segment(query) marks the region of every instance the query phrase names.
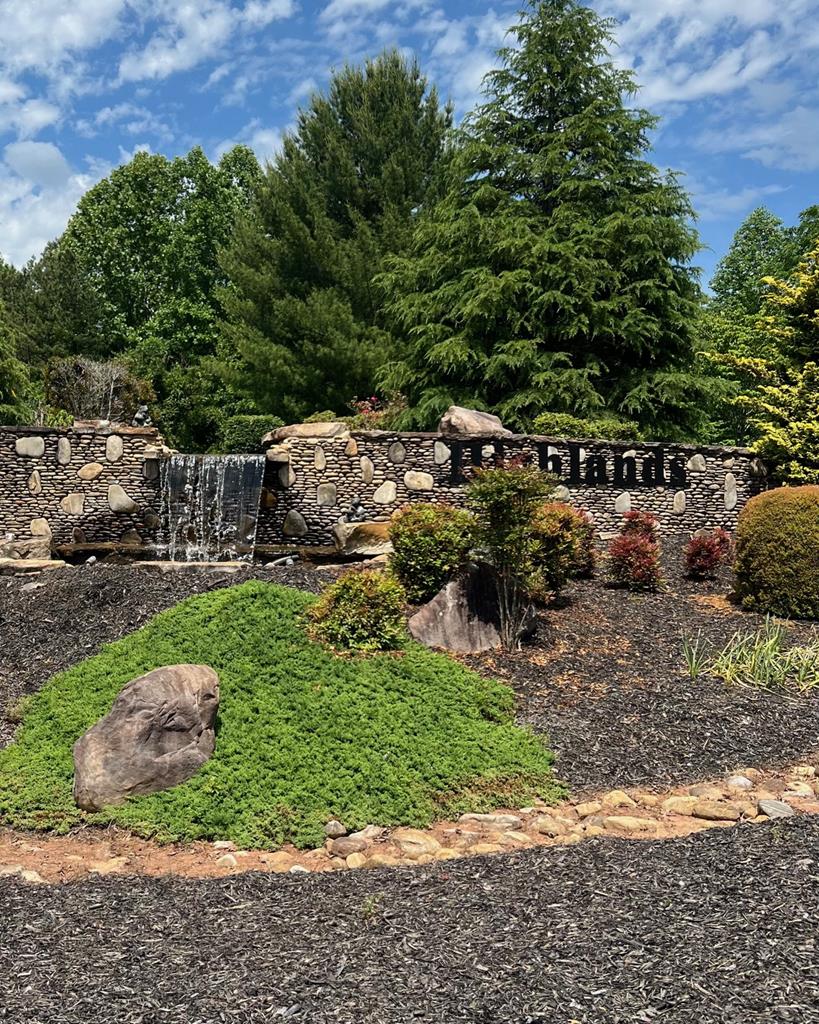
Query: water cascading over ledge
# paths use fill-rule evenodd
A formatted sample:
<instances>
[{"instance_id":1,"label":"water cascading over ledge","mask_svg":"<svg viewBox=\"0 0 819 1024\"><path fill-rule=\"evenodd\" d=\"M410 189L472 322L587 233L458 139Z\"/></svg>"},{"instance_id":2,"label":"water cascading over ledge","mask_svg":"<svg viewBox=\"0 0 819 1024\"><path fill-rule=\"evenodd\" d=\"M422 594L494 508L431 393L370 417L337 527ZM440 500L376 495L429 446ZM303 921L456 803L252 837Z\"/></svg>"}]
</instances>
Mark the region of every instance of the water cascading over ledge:
<instances>
[{"instance_id":1,"label":"water cascading over ledge","mask_svg":"<svg viewBox=\"0 0 819 1024\"><path fill-rule=\"evenodd\" d=\"M254 552L265 459L263 455L173 455L162 463L162 517L160 547L166 558L182 561L209 561L251 559Z\"/></svg>"}]
</instances>

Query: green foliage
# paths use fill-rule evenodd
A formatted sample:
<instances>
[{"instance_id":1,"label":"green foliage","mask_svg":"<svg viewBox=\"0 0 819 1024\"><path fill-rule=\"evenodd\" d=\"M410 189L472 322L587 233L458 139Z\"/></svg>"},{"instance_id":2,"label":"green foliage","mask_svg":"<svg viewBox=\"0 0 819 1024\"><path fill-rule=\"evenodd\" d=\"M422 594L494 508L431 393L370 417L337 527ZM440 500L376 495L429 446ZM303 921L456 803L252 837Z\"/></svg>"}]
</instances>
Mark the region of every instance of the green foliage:
<instances>
[{"instance_id":1,"label":"green foliage","mask_svg":"<svg viewBox=\"0 0 819 1024\"><path fill-rule=\"evenodd\" d=\"M768 365L760 363L755 365L757 387L737 399L737 404L745 413L755 436L752 448L771 465L774 476L779 480L795 484L808 483L819 483L819 363L809 362L801 369L776 371Z\"/></svg>"},{"instance_id":2,"label":"green foliage","mask_svg":"<svg viewBox=\"0 0 819 1024\"><path fill-rule=\"evenodd\" d=\"M57 676L27 702L16 742L0 752L0 821L4 826L65 831L76 825L112 823L161 840L230 839L245 849L293 842L302 847L322 844L324 821L337 816L352 830L368 824L424 826L443 815L529 801L537 792L547 798L558 792L549 772L552 757L540 739L514 725L514 694L499 682L483 679L455 662L411 643L401 657L341 658L308 640L299 619L314 601L308 594L268 584L252 582L190 598L90 659ZM72 744L107 711L127 680L160 666L175 663L207 663L219 673L221 698L215 755L190 781L162 793L134 798L122 806L91 815L79 811L72 802Z\"/></svg>"},{"instance_id":3,"label":"green foliage","mask_svg":"<svg viewBox=\"0 0 819 1024\"><path fill-rule=\"evenodd\" d=\"M769 690L788 690L803 694L812 693L819 685L819 640L804 646L795 645L787 646L787 631L784 625L768 616L763 628L756 632L737 631L726 646L712 658L707 658L705 645L700 637L695 642L685 641L683 650L691 679L707 672L729 684L749 686Z\"/></svg>"},{"instance_id":4,"label":"green foliage","mask_svg":"<svg viewBox=\"0 0 819 1024\"><path fill-rule=\"evenodd\" d=\"M475 517L475 546L478 554L492 569L498 594L500 618L500 639L505 648L519 647L531 597L543 592L543 553L535 531L535 521L541 505L553 490L553 479L533 466L511 463L490 468L476 470L467 490L467 504Z\"/></svg>"},{"instance_id":5,"label":"green foliage","mask_svg":"<svg viewBox=\"0 0 819 1024\"><path fill-rule=\"evenodd\" d=\"M420 215L409 253L388 259L381 280L388 315L405 344L381 374L382 383L408 395L415 425L429 428L450 403L495 410L509 426L527 430L544 410L569 410L589 418L602 409L637 420L644 429L674 437L700 423L699 404L707 383L693 367L693 336L699 293L690 261L699 246L687 197L673 176L663 176L645 158L655 117L624 102L636 89L631 73L608 61L612 24L574 0L527 0L520 21L510 30L515 45L500 51L501 67L485 78L485 102L465 121L442 200Z\"/></svg>"},{"instance_id":6,"label":"green foliage","mask_svg":"<svg viewBox=\"0 0 819 1024\"><path fill-rule=\"evenodd\" d=\"M622 420L614 417L582 418L566 413L545 412L539 415L534 419L533 430L534 434L557 438L619 440L636 441L641 439L639 427L635 422Z\"/></svg>"},{"instance_id":7,"label":"green foliage","mask_svg":"<svg viewBox=\"0 0 819 1024\"><path fill-rule=\"evenodd\" d=\"M265 434L276 428L285 425L277 417L246 414L226 417L221 424L218 446L218 451L223 454L240 453L253 453L262 451L261 441Z\"/></svg>"},{"instance_id":8,"label":"green foliage","mask_svg":"<svg viewBox=\"0 0 819 1024\"><path fill-rule=\"evenodd\" d=\"M400 583L391 574L375 570L358 571L352 570L326 588L309 613L312 621L311 636L340 651L366 652L389 651L403 647L408 637L404 612L407 595Z\"/></svg>"},{"instance_id":9,"label":"green foliage","mask_svg":"<svg viewBox=\"0 0 819 1024\"><path fill-rule=\"evenodd\" d=\"M419 502L403 507L392 519L389 530L393 551L390 557L390 567L402 584L410 601L418 603L430 600L467 563L472 540L473 518L468 512L445 504Z\"/></svg>"},{"instance_id":10,"label":"green foliage","mask_svg":"<svg viewBox=\"0 0 819 1024\"><path fill-rule=\"evenodd\" d=\"M784 616L819 620L819 486L782 487L759 494L747 503L740 514L737 529L735 570L737 595L746 609Z\"/></svg>"},{"instance_id":11,"label":"green foliage","mask_svg":"<svg viewBox=\"0 0 819 1024\"><path fill-rule=\"evenodd\" d=\"M559 502L546 502L538 508L533 519L533 534L538 547L536 558L542 578L543 590L551 594L557 594L569 579L576 576L588 576L593 572L595 561L594 528L588 516L569 505Z\"/></svg>"},{"instance_id":12,"label":"green foliage","mask_svg":"<svg viewBox=\"0 0 819 1024\"><path fill-rule=\"evenodd\" d=\"M764 207L757 207L743 222L735 234L728 251L718 263L710 284L714 295L713 306L720 311L756 315L762 307L766 288L763 279L770 276L784 276L793 267L792 244L782 221Z\"/></svg>"},{"instance_id":13,"label":"green foliage","mask_svg":"<svg viewBox=\"0 0 819 1024\"><path fill-rule=\"evenodd\" d=\"M373 373L392 347L392 337L384 327L372 281L385 255L406 250L413 216L432 191L450 123L450 113L440 108L437 94L415 64L393 50L360 67L347 67L333 75L326 94L315 92L264 177L256 202L240 223L222 261L231 286L222 293L227 315L223 332L230 348L241 354L240 385L255 402L292 422L323 406L344 409L353 395L369 393Z\"/></svg>"},{"instance_id":14,"label":"green foliage","mask_svg":"<svg viewBox=\"0 0 819 1024\"><path fill-rule=\"evenodd\" d=\"M214 166L197 146L186 155L170 160L160 155L138 152L130 162L118 168L84 195L57 245L56 264L68 266L82 295L90 289L94 297L96 334L82 351L129 354L137 374L148 377L157 396L154 417L171 442L192 450L207 450L214 442L223 413L256 411L237 407L239 397L226 388L223 379L234 355L219 348L217 285L225 282L216 254L227 243L239 211L245 209L261 175L256 158L247 147L236 146Z\"/></svg>"},{"instance_id":15,"label":"green foliage","mask_svg":"<svg viewBox=\"0 0 819 1024\"><path fill-rule=\"evenodd\" d=\"M31 386L26 366L18 357L19 335L13 322L1 300L0 302L0 424L13 425L26 422L30 414L28 399Z\"/></svg>"}]
</instances>

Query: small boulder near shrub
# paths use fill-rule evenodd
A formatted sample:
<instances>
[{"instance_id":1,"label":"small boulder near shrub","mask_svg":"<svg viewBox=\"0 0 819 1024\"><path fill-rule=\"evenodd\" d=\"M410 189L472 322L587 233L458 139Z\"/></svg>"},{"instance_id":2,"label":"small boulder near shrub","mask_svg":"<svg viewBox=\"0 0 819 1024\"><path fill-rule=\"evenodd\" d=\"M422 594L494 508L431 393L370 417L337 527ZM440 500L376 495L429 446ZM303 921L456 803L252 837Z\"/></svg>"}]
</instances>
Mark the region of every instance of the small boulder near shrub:
<instances>
[{"instance_id":1,"label":"small boulder near shrub","mask_svg":"<svg viewBox=\"0 0 819 1024\"><path fill-rule=\"evenodd\" d=\"M431 600L467 562L471 546L474 521L470 513L446 504L419 503L406 506L397 512L390 525L389 534L393 549L390 561L391 569L405 588L408 599L415 604Z\"/></svg>"},{"instance_id":2,"label":"small boulder near shrub","mask_svg":"<svg viewBox=\"0 0 819 1024\"><path fill-rule=\"evenodd\" d=\"M660 548L657 536L657 521L651 514L640 512L628 512L624 517L624 523L619 534L611 541L608 551L608 573L611 584L633 590L656 591L661 585Z\"/></svg>"},{"instance_id":3,"label":"small boulder near shrub","mask_svg":"<svg viewBox=\"0 0 819 1024\"><path fill-rule=\"evenodd\" d=\"M398 580L390 574L378 570L350 571L325 589L319 599L310 609L311 636L338 650L370 653L397 649L403 646L407 638L406 622L404 612L406 593Z\"/></svg>"},{"instance_id":4,"label":"small boulder near shrub","mask_svg":"<svg viewBox=\"0 0 819 1024\"><path fill-rule=\"evenodd\" d=\"M735 570L737 595L746 609L787 617L819 619L819 485L808 485L796 487L784 487L765 492L752 498L740 513L737 529Z\"/></svg>"},{"instance_id":5,"label":"small boulder near shrub","mask_svg":"<svg viewBox=\"0 0 819 1024\"><path fill-rule=\"evenodd\" d=\"M698 534L691 538L685 548L684 557L686 571L689 576L696 579L704 579L713 577L718 568L727 560L730 555L732 547L731 535L725 530L719 527L713 530Z\"/></svg>"}]
</instances>

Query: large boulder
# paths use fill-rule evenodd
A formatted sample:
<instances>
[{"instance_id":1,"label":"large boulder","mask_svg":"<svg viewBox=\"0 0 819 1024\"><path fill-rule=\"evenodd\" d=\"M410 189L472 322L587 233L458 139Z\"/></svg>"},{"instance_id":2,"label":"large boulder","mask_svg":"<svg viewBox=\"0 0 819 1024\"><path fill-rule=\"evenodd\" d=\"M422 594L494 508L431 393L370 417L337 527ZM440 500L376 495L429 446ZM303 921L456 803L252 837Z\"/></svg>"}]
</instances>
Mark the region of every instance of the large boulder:
<instances>
[{"instance_id":1,"label":"large boulder","mask_svg":"<svg viewBox=\"0 0 819 1024\"><path fill-rule=\"evenodd\" d=\"M462 653L475 653L500 647L499 619L497 593L493 580L484 567L471 566L468 570L444 586L440 592L409 619L409 631L415 639L427 646Z\"/></svg>"},{"instance_id":2,"label":"large boulder","mask_svg":"<svg viewBox=\"0 0 819 1024\"><path fill-rule=\"evenodd\" d=\"M465 435L504 436L512 436L512 432L504 428L500 418L492 414L469 409L453 405L448 409L439 422L439 434L455 437Z\"/></svg>"},{"instance_id":3,"label":"large boulder","mask_svg":"<svg viewBox=\"0 0 819 1024\"><path fill-rule=\"evenodd\" d=\"M392 552L392 547L389 537L389 523L385 522L367 521L369 522L339 522L333 528L334 537L337 550L343 555L372 557Z\"/></svg>"},{"instance_id":4,"label":"large boulder","mask_svg":"<svg viewBox=\"0 0 819 1024\"><path fill-rule=\"evenodd\" d=\"M37 536L0 541L0 559L29 559L46 560L51 558L51 546L50 537L42 535Z\"/></svg>"},{"instance_id":5,"label":"large boulder","mask_svg":"<svg viewBox=\"0 0 819 1024\"><path fill-rule=\"evenodd\" d=\"M308 439L322 439L335 438L339 439L349 437L349 428L347 424L341 421L320 422L292 424L276 428L264 436L261 444L266 447L291 438Z\"/></svg>"},{"instance_id":6,"label":"large boulder","mask_svg":"<svg viewBox=\"0 0 819 1024\"><path fill-rule=\"evenodd\" d=\"M129 682L118 695L110 712L89 729L74 745L74 801L80 808L91 811L123 803L128 797L168 789L190 778L212 755L215 744L214 726L219 702L219 678L212 668L202 665L181 664L159 668Z\"/></svg>"}]
</instances>

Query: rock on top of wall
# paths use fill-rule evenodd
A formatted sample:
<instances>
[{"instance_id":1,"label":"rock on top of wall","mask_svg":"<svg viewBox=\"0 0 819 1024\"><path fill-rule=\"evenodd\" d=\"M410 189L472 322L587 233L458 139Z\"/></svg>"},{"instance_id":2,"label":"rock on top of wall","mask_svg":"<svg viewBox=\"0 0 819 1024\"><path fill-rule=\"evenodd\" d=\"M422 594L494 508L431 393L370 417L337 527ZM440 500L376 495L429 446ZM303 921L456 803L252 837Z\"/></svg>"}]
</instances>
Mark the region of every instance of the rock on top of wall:
<instances>
[{"instance_id":1,"label":"rock on top of wall","mask_svg":"<svg viewBox=\"0 0 819 1024\"><path fill-rule=\"evenodd\" d=\"M441 435L450 436L473 435L512 436L512 432L504 428L500 418L491 414L453 405L446 412L440 420L438 431Z\"/></svg>"},{"instance_id":2,"label":"rock on top of wall","mask_svg":"<svg viewBox=\"0 0 819 1024\"><path fill-rule=\"evenodd\" d=\"M264 447L291 438L309 439L311 438L320 439L349 437L349 429L346 423L339 421L292 424L277 428L265 435L261 442Z\"/></svg>"}]
</instances>

